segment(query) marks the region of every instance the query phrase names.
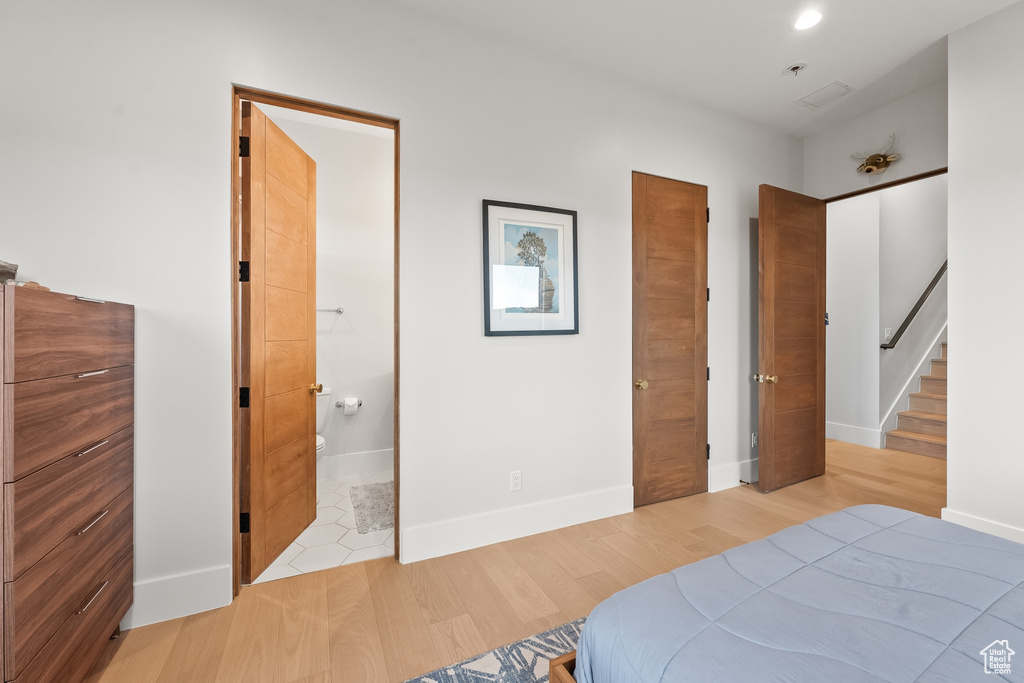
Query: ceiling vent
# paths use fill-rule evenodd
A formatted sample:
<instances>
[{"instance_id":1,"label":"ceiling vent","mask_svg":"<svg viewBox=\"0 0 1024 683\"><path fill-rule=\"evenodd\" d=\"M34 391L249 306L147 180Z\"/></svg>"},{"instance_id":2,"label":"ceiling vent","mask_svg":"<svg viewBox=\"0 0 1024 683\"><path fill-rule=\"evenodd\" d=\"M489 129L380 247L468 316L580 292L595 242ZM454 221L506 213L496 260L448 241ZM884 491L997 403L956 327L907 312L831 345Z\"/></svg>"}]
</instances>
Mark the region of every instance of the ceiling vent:
<instances>
[{"instance_id":1,"label":"ceiling vent","mask_svg":"<svg viewBox=\"0 0 1024 683\"><path fill-rule=\"evenodd\" d=\"M832 103L856 91L852 87L842 82L837 80L795 101L795 103L813 110L819 110Z\"/></svg>"}]
</instances>

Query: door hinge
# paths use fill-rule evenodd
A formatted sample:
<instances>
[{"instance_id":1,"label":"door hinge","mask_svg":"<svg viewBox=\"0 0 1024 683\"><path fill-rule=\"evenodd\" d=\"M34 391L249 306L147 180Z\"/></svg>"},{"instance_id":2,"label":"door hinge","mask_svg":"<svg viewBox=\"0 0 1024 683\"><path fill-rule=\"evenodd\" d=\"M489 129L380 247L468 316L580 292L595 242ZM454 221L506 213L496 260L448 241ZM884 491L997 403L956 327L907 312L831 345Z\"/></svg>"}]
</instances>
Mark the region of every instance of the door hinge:
<instances>
[{"instance_id":1,"label":"door hinge","mask_svg":"<svg viewBox=\"0 0 1024 683\"><path fill-rule=\"evenodd\" d=\"M707 291L707 300L709 303L710 299L710 289L708 286Z\"/></svg>"},{"instance_id":2,"label":"door hinge","mask_svg":"<svg viewBox=\"0 0 1024 683\"><path fill-rule=\"evenodd\" d=\"M250 408L250 387L239 387L239 408Z\"/></svg>"},{"instance_id":3,"label":"door hinge","mask_svg":"<svg viewBox=\"0 0 1024 683\"><path fill-rule=\"evenodd\" d=\"M247 136L239 136L239 156L242 158L248 158L250 155L250 138Z\"/></svg>"},{"instance_id":4,"label":"door hinge","mask_svg":"<svg viewBox=\"0 0 1024 683\"><path fill-rule=\"evenodd\" d=\"M710 444L706 444L706 454L707 460L710 460L710 448L711 450Z\"/></svg>"},{"instance_id":5,"label":"door hinge","mask_svg":"<svg viewBox=\"0 0 1024 683\"><path fill-rule=\"evenodd\" d=\"M706 210L706 222L710 223L710 209L709 206Z\"/></svg>"},{"instance_id":6,"label":"door hinge","mask_svg":"<svg viewBox=\"0 0 1024 683\"><path fill-rule=\"evenodd\" d=\"M707 380L710 381L710 367L707 367Z\"/></svg>"},{"instance_id":7,"label":"door hinge","mask_svg":"<svg viewBox=\"0 0 1024 683\"><path fill-rule=\"evenodd\" d=\"M250 282L250 262L246 261L239 261L239 282Z\"/></svg>"},{"instance_id":8,"label":"door hinge","mask_svg":"<svg viewBox=\"0 0 1024 683\"><path fill-rule=\"evenodd\" d=\"M250 533L250 513L244 512L240 513L239 526L239 533Z\"/></svg>"}]
</instances>

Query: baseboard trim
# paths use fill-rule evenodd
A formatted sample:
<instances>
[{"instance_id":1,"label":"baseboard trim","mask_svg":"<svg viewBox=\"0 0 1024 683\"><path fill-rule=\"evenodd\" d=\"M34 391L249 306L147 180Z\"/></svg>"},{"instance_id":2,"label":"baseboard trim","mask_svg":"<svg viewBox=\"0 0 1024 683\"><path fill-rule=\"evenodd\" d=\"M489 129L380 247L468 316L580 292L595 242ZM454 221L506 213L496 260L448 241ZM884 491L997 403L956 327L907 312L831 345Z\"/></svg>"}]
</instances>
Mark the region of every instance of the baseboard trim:
<instances>
[{"instance_id":1,"label":"baseboard trim","mask_svg":"<svg viewBox=\"0 0 1024 683\"><path fill-rule=\"evenodd\" d=\"M317 479L325 479L360 473L376 472L394 468L394 449L382 449L382 450L351 453L346 453L321 456L317 459Z\"/></svg>"},{"instance_id":2,"label":"baseboard trim","mask_svg":"<svg viewBox=\"0 0 1024 683\"><path fill-rule=\"evenodd\" d=\"M401 563L410 563L445 555L629 512L633 510L633 487L629 485L597 491L418 526L401 528Z\"/></svg>"},{"instance_id":3,"label":"baseboard trim","mask_svg":"<svg viewBox=\"0 0 1024 683\"><path fill-rule=\"evenodd\" d=\"M873 448L881 448L883 432L879 429L872 429L831 422L826 422L826 439L831 439Z\"/></svg>"},{"instance_id":4,"label":"baseboard trim","mask_svg":"<svg viewBox=\"0 0 1024 683\"><path fill-rule=\"evenodd\" d=\"M735 487L745 483L750 483L758 481L758 458L753 458L744 461L722 464L710 467L708 471L708 492L711 493Z\"/></svg>"},{"instance_id":5,"label":"baseboard trim","mask_svg":"<svg viewBox=\"0 0 1024 683\"><path fill-rule=\"evenodd\" d=\"M942 519L979 531L987 533L1019 543L1024 543L1024 529L978 517L944 507L941 512Z\"/></svg>"},{"instance_id":6,"label":"baseboard trim","mask_svg":"<svg viewBox=\"0 0 1024 683\"><path fill-rule=\"evenodd\" d=\"M232 568L228 565L149 580L136 582L134 586L134 604L120 624L124 630L186 616L229 605L232 600Z\"/></svg>"}]
</instances>

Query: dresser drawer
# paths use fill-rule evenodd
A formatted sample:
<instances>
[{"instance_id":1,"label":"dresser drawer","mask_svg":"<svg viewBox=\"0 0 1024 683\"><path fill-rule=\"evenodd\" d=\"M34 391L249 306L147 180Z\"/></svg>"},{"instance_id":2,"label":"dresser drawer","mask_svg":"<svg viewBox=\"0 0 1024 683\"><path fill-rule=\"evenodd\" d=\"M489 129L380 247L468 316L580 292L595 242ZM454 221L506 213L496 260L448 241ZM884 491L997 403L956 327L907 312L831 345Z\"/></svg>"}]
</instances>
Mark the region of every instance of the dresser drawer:
<instances>
[{"instance_id":1,"label":"dresser drawer","mask_svg":"<svg viewBox=\"0 0 1024 683\"><path fill-rule=\"evenodd\" d=\"M6 285L4 302L9 344L4 361L4 383L19 382L134 364L134 307L124 304L83 300L71 295Z\"/></svg>"},{"instance_id":2,"label":"dresser drawer","mask_svg":"<svg viewBox=\"0 0 1024 683\"><path fill-rule=\"evenodd\" d=\"M115 631L133 601L133 553L130 548L117 562L104 578L96 582L86 593L86 597L73 609L73 613L41 650L15 679L16 683L76 683L82 680L91 668L111 634Z\"/></svg>"},{"instance_id":3,"label":"dresser drawer","mask_svg":"<svg viewBox=\"0 0 1024 683\"><path fill-rule=\"evenodd\" d=\"M133 499L131 490L126 490L108 505L103 507L78 533L73 533L41 560L14 581L4 585L4 602L6 627L13 636L7 637L5 645L6 673L8 678L14 678L78 608L86 602L103 577L132 546Z\"/></svg>"},{"instance_id":4,"label":"dresser drawer","mask_svg":"<svg viewBox=\"0 0 1024 683\"><path fill-rule=\"evenodd\" d=\"M85 449L133 423L134 388L133 367L128 366L99 371L4 385L5 418L3 422L4 451L8 481L15 481L64 457Z\"/></svg>"},{"instance_id":5,"label":"dresser drawer","mask_svg":"<svg viewBox=\"0 0 1024 683\"><path fill-rule=\"evenodd\" d=\"M13 483L6 484L4 501L7 530L4 548L5 559L4 581L14 580L63 540L89 523L116 495L132 486L134 466L133 427L128 427L74 455L68 456Z\"/></svg>"}]
</instances>

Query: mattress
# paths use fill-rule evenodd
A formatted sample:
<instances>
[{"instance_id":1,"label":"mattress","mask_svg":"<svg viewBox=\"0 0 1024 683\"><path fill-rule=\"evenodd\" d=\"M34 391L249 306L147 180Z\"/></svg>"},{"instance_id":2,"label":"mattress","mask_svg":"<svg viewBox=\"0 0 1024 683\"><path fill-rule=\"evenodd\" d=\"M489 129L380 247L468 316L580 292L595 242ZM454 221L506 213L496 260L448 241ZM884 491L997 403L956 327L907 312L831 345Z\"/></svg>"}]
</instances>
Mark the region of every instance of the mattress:
<instances>
[{"instance_id":1,"label":"mattress","mask_svg":"<svg viewBox=\"0 0 1024 683\"><path fill-rule=\"evenodd\" d=\"M575 674L578 683L644 683L686 681L894 681L1024 680L1024 545L908 511L877 505L862 505L821 517L653 578L615 594L595 608L586 623L579 643Z\"/></svg>"}]
</instances>

